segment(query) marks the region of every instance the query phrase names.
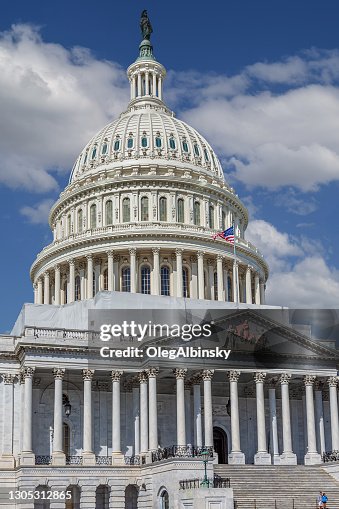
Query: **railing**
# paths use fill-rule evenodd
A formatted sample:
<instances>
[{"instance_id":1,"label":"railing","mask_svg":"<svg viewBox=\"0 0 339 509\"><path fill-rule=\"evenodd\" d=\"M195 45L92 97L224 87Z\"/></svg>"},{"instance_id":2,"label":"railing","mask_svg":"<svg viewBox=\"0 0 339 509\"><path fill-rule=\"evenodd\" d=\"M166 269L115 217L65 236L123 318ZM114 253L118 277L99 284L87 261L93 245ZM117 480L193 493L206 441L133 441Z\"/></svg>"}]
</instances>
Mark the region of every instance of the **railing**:
<instances>
[{"instance_id":1,"label":"railing","mask_svg":"<svg viewBox=\"0 0 339 509\"><path fill-rule=\"evenodd\" d=\"M188 479L179 481L179 489L183 490L192 489L196 489L204 487L215 488L230 488L230 478L223 478L216 476L212 478L205 478L207 479L202 478Z\"/></svg>"},{"instance_id":2,"label":"railing","mask_svg":"<svg viewBox=\"0 0 339 509\"><path fill-rule=\"evenodd\" d=\"M40 338L45 338L50 339L52 338L57 339L61 339L84 340L86 341L98 339L100 338L100 332L90 331L86 330L84 331L78 330L58 329L54 329L39 327L40 328L27 326L25 328L25 336L27 337L32 336L37 339Z\"/></svg>"},{"instance_id":3,"label":"railing","mask_svg":"<svg viewBox=\"0 0 339 509\"><path fill-rule=\"evenodd\" d=\"M339 461L339 451L337 450L333 450L335 451L327 452L323 453L322 458L322 459L324 463L327 462Z\"/></svg>"},{"instance_id":4,"label":"railing","mask_svg":"<svg viewBox=\"0 0 339 509\"><path fill-rule=\"evenodd\" d=\"M127 465L140 465L140 456L136 455L138 456L125 456L124 458L126 466Z\"/></svg>"},{"instance_id":5,"label":"railing","mask_svg":"<svg viewBox=\"0 0 339 509\"><path fill-rule=\"evenodd\" d=\"M35 457L35 465L50 465L52 462L52 456L48 455L38 455L36 456Z\"/></svg>"},{"instance_id":6,"label":"railing","mask_svg":"<svg viewBox=\"0 0 339 509\"><path fill-rule=\"evenodd\" d=\"M112 465L112 457L110 456L97 456L95 457L96 465L105 465L107 466Z\"/></svg>"},{"instance_id":7,"label":"railing","mask_svg":"<svg viewBox=\"0 0 339 509\"><path fill-rule=\"evenodd\" d=\"M71 456L66 456L66 465L82 465L83 463L83 457L78 455L69 455Z\"/></svg>"},{"instance_id":8,"label":"railing","mask_svg":"<svg viewBox=\"0 0 339 509\"><path fill-rule=\"evenodd\" d=\"M160 448L156 451L152 451L152 462L160 461L165 459L176 458L198 458L202 456L202 453L209 452L209 458L213 458L213 447L197 447L189 445L183 446L174 445L169 447Z\"/></svg>"}]
</instances>

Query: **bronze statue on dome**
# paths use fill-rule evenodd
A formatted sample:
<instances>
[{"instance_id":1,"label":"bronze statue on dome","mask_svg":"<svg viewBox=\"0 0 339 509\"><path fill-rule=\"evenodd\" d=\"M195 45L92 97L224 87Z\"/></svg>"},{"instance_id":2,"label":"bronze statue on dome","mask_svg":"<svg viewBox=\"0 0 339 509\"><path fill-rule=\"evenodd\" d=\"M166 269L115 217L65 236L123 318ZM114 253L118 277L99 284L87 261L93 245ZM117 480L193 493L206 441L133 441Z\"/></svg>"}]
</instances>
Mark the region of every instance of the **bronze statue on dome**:
<instances>
[{"instance_id":1,"label":"bronze statue on dome","mask_svg":"<svg viewBox=\"0 0 339 509\"><path fill-rule=\"evenodd\" d=\"M141 15L140 24L143 40L150 40L151 33L153 32L152 26L148 17L147 10L143 10Z\"/></svg>"}]
</instances>

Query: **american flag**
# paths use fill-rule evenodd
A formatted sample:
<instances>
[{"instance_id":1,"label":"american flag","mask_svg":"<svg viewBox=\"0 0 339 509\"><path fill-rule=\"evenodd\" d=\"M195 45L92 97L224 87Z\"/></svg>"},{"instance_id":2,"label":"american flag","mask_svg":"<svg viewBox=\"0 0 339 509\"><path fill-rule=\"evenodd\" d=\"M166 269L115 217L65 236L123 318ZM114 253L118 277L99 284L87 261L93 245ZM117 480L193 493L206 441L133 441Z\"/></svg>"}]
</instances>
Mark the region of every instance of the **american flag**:
<instances>
[{"instance_id":1,"label":"american flag","mask_svg":"<svg viewBox=\"0 0 339 509\"><path fill-rule=\"evenodd\" d=\"M234 226L231 226L231 227L221 232L216 233L218 234L213 235L213 238L214 240L219 237L224 239L224 240L233 244L234 244Z\"/></svg>"}]
</instances>

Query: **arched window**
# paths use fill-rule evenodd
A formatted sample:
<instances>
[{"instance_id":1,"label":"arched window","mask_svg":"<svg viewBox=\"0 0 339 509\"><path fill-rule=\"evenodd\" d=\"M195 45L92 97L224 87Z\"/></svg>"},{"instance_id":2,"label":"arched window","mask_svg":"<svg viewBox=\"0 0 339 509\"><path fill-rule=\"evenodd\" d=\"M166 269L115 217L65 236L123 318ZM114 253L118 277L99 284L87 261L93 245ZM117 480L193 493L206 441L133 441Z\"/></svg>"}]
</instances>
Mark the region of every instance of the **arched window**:
<instances>
[{"instance_id":1,"label":"arched window","mask_svg":"<svg viewBox=\"0 0 339 509\"><path fill-rule=\"evenodd\" d=\"M83 213L82 209L78 209L77 214L77 224L78 232L81 233L83 229Z\"/></svg>"},{"instance_id":2,"label":"arched window","mask_svg":"<svg viewBox=\"0 0 339 509\"><path fill-rule=\"evenodd\" d=\"M145 196L141 198L141 221L148 221L149 219L149 209L148 204L149 202L148 197Z\"/></svg>"},{"instance_id":3,"label":"arched window","mask_svg":"<svg viewBox=\"0 0 339 509\"><path fill-rule=\"evenodd\" d=\"M88 156L88 152L86 152L84 158L83 164L86 164Z\"/></svg>"},{"instance_id":4,"label":"arched window","mask_svg":"<svg viewBox=\"0 0 339 509\"><path fill-rule=\"evenodd\" d=\"M134 485L128 485L125 490L125 509L137 509L138 507L138 488Z\"/></svg>"},{"instance_id":5,"label":"arched window","mask_svg":"<svg viewBox=\"0 0 339 509\"><path fill-rule=\"evenodd\" d=\"M113 145L114 151L118 151L120 147L120 140L118 139L116 139L114 143L114 147Z\"/></svg>"},{"instance_id":6,"label":"arched window","mask_svg":"<svg viewBox=\"0 0 339 509\"><path fill-rule=\"evenodd\" d=\"M67 232L69 236L71 233L71 216L70 213L67 217Z\"/></svg>"},{"instance_id":7,"label":"arched window","mask_svg":"<svg viewBox=\"0 0 339 509\"><path fill-rule=\"evenodd\" d=\"M159 201L159 215L160 221L167 221L167 200L165 197L161 197Z\"/></svg>"},{"instance_id":8,"label":"arched window","mask_svg":"<svg viewBox=\"0 0 339 509\"><path fill-rule=\"evenodd\" d=\"M142 266L141 269L141 293L144 294L150 294L150 267L148 266Z\"/></svg>"},{"instance_id":9,"label":"arched window","mask_svg":"<svg viewBox=\"0 0 339 509\"><path fill-rule=\"evenodd\" d=\"M175 139L172 137L170 137L169 141L169 145L172 150L174 150L176 147Z\"/></svg>"},{"instance_id":10,"label":"arched window","mask_svg":"<svg viewBox=\"0 0 339 509\"><path fill-rule=\"evenodd\" d=\"M105 215L106 225L111 225L113 222L113 205L111 200L109 200L106 202L105 209Z\"/></svg>"},{"instance_id":11,"label":"arched window","mask_svg":"<svg viewBox=\"0 0 339 509\"><path fill-rule=\"evenodd\" d=\"M102 155L104 155L108 152L107 151L108 146L106 142L105 142L102 147Z\"/></svg>"},{"instance_id":12,"label":"arched window","mask_svg":"<svg viewBox=\"0 0 339 509\"><path fill-rule=\"evenodd\" d=\"M96 157L97 149L95 146L92 151L91 158L92 160Z\"/></svg>"},{"instance_id":13,"label":"arched window","mask_svg":"<svg viewBox=\"0 0 339 509\"><path fill-rule=\"evenodd\" d=\"M75 277L75 299L76 301L81 300L81 286L80 277L79 275Z\"/></svg>"},{"instance_id":14,"label":"arched window","mask_svg":"<svg viewBox=\"0 0 339 509\"><path fill-rule=\"evenodd\" d=\"M200 225L200 202L196 201L194 203L194 224L196 225Z\"/></svg>"},{"instance_id":15,"label":"arched window","mask_svg":"<svg viewBox=\"0 0 339 509\"><path fill-rule=\"evenodd\" d=\"M148 141L147 137L143 136L141 140L141 144L142 148L147 148L148 145Z\"/></svg>"},{"instance_id":16,"label":"arched window","mask_svg":"<svg viewBox=\"0 0 339 509\"><path fill-rule=\"evenodd\" d=\"M188 145L186 141L183 141L182 145L183 149L184 152L188 153L189 151Z\"/></svg>"},{"instance_id":17,"label":"arched window","mask_svg":"<svg viewBox=\"0 0 339 509\"><path fill-rule=\"evenodd\" d=\"M161 295L169 296L170 294L170 272L168 267L167 266L163 266L162 268L161 266Z\"/></svg>"},{"instance_id":18,"label":"arched window","mask_svg":"<svg viewBox=\"0 0 339 509\"><path fill-rule=\"evenodd\" d=\"M110 491L108 486L106 485L99 485L96 490L96 496L95 509L109 509L109 495Z\"/></svg>"},{"instance_id":19,"label":"arched window","mask_svg":"<svg viewBox=\"0 0 339 509\"><path fill-rule=\"evenodd\" d=\"M188 269L187 267L183 267L183 297L189 298L189 274Z\"/></svg>"},{"instance_id":20,"label":"arched window","mask_svg":"<svg viewBox=\"0 0 339 509\"><path fill-rule=\"evenodd\" d=\"M94 204L92 204L90 208L90 225L91 229L92 229L96 228L97 224L96 215L96 205Z\"/></svg>"},{"instance_id":21,"label":"arched window","mask_svg":"<svg viewBox=\"0 0 339 509\"><path fill-rule=\"evenodd\" d=\"M222 229L225 230L226 228L226 216L225 211L222 211Z\"/></svg>"},{"instance_id":22,"label":"arched window","mask_svg":"<svg viewBox=\"0 0 339 509\"><path fill-rule=\"evenodd\" d=\"M209 227L212 229L214 229L214 208L211 204L209 207Z\"/></svg>"},{"instance_id":23,"label":"arched window","mask_svg":"<svg viewBox=\"0 0 339 509\"><path fill-rule=\"evenodd\" d=\"M128 149L132 149L133 147L133 137L130 136L127 141L127 147Z\"/></svg>"},{"instance_id":24,"label":"arched window","mask_svg":"<svg viewBox=\"0 0 339 509\"><path fill-rule=\"evenodd\" d=\"M121 287L123 292L129 292L131 291L130 280L130 267L126 267L122 269L121 277L122 279L122 285Z\"/></svg>"},{"instance_id":25,"label":"arched window","mask_svg":"<svg viewBox=\"0 0 339 509\"><path fill-rule=\"evenodd\" d=\"M228 295L228 300L229 302L233 301L232 283L232 280L230 276L228 276L227 279Z\"/></svg>"},{"instance_id":26,"label":"arched window","mask_svg":"<svg viewBox=\"0 0 339 509\"><path fill-rule=\"evenodd\" d=\"M209 155L207 149L204 149L204 154L206 162L209 162Z\"/></svg>"},{"instance_id":27,"label":"arched window","mask_svg":"<svg viewBox=\"0 0 339 509\"><path fill-rule=\"evenodd\" d=\"M71 485L66 488L66 492L70 492L72 497L68 500L66 500L65 509L80 509L80 493L81 495L80 489L78 485Z\"/></svg>"},{"instance_id":28,"label":"arched window","mask_svg":"<svg viewBox=\"0 0 339 509\"><path fill-rule=\"evenodd\" d=\"M129 222L130 220L130 199L127 197L123 199L122 204L122 221L125 222Z\"/></svg>"},{"instance_id":29,"label":"arched window","mask_svg":"<svg viewBox=\"0 0 339 509\"><path fill-rule=\"evenodd\" d=\"M218 300L218 285L217 272L214 272L214 300Z\"/></svg>"},{"instance_id":30,"label":"arched window","mask_svg":"<svg viewBox=\"0 0 339 509\"><path fill-rule=\"evenodd\" d=\"M104 291L108 291L108 269L105 269L103 275L103 289Z\"/></svg>"},{"instance_id":31,"label":"arched window","mask_svg":"<svg viewBox=\"0 0 339 509\"><path fill-rule=\"evenodd\" d=\"M179 198L177 204L177 222L182 223L184 223L184 200L181 198Z\"/></svg>"},{"instance_id":32,"label":"arched window","mask_svg":"<svg viewBox=\"0 0 339 509\"><path fill-rule=\"evenodd\" d=\"M40 495L40 498L34 500L34 509L50 509L50 501L48 498L47 500L48 492L52 490L49 486L45 485L40 485L33 490L40 493L45 495Z\"/></svg>"},{"instance_id":33,"label":"arched window","mask_svg":"<svg viewBox=\"0 0 339 509\"><path fill-rule=\"evenodd\" d=\"M165 490L163 490L160 496L160 509L169 509L169 496L167 491Z\"/></svg>"},{"instance_id":34,"label":"arched window","mask_svg":"<svg viewBox=\"0 0 339 509\"><path fill-rule=\"evenodd\" d=\"M201 156L200 155L200 152L199 147L196 143L194 146L194 152L197 157Z\"/></svg>"},{"instance_id":35,"label":"arched window","mask_svg":"<svg viewBox=\"0 0 339 509\"><path fill-rule=\"evenodd\" d=\"M157 148L161 148L162 144L162 141L160 137L158 135L155 139L155 144Z\"/></svg>"}]
</instances>

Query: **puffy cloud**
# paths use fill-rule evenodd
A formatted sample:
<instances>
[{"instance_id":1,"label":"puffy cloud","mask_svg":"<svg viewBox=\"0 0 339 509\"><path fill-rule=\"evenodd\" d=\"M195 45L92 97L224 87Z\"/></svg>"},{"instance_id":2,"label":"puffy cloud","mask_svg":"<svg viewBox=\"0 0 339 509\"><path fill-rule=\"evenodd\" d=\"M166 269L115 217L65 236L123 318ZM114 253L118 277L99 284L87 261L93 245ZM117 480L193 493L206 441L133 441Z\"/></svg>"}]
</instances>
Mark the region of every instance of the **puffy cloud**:
<instances>
[{"instance_id":1,"label":"puffy cloud","mask_svg":"<svg viewBox=\"0 0 339 509\"><path fill-rule=\"evenodd\" d=\"M51 174L57 171L70 171L72 165L83 146L93 134L113 117L117 116L127 102L128 94L128 84L123 71L118 65L108 62L96 60L90 52L82 48L73 48L69 50L57 44L46 43L42 39L37 28L26 25L14 25L10 31L0 34L0 105L1 113L0 136L0 182L15 188L22 187L34 192L43 192L57 188L57 181Z\"/></svg>"},{"instance_id":2,"label":"puffy cloud","mask_svg":"<svg viewBox=\"0 0 339 509\"><path fill-rule=\"evenodd\" d=\"M48 222L48 218L50 210L54 202L54 199L45 199L38 203L33 206L25 206L20 209L20 213L27 218L30 223L37 224L44 224Z\"/></svg>"}]
</instances>

